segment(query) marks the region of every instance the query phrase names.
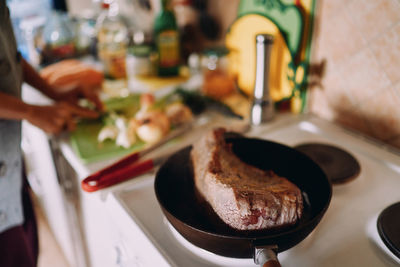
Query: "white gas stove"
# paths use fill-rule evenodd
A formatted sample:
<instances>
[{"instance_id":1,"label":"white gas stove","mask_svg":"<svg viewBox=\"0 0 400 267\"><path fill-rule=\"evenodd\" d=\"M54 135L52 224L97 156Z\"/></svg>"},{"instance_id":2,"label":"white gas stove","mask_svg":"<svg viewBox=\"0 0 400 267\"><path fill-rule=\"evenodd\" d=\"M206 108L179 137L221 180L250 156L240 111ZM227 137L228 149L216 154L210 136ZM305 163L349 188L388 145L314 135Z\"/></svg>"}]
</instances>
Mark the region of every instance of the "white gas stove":
<instances>
[{"instance_id":1,"label":"white gas stove","mask_svg":"<svg viewBox=\"0 0 400 267\"><path fill-rule=\"evenodd\" d=\"M400 261L393 253L389 251L380 239L376 228L376 219L379 213L390 205L400 201L400 156L399 152L374 141L312 116L284 116L268 124L251 129L245 136L267 139L291 146L312 142L330 144L350 152L357 160L362 168L358 177L347 183L333 186L333 196L329 207L322 220L307 238L291 249L277 255L283 266L384 266L399 265ZM154 173L133 180L113 192L107 202L108 209L118 228L120 238L116 245L118 266L255 266L252 259L238 259L222 257L196 247L191 244L182 237L170 226L162 213L154 192Z\"/></svg>"},{"instance_id":2,"label":"white gas stove","mask_svg":"<svg viewBox=\"0 0 400 267\"><path fill-rule=\"evenodd\" d=\"M279 142L292 146L312 142L319 142L334 145L351 153L361 165L360 175L350 182L340 185L334 186L332 200L326 213L314 231L304 240L293 248L278 255L282 266L399 266L400 262L386 247L377 231L377 217L384 209L392 204L400 201L400 152L364 137L312 116L279 115L275 120L262 126L251 129L246 135ZM235 259L221 257L193 246L176 233L166 221L158 204L153 187L155 173L153 172L101 191L89 194L78 188L73 200L79 202L79 211L87 252L89 264L83 264L78 266L108 267L115 266L183 266L255 266L252 259ZM47 200L45 206L53 231L69 259L78 259L72 251L80 249L68 235L67 217L63 212L62 196L56 197L60 190L56 173L50 167L51 158L50 149L44 149L48 137L32 126L25 133L32 149L24 149L29 165L27 169L29 177L44 178L41 183L38 179L36 194ZM69 172L63 176L81 180L91 173L108 165L113 161L100 162L89 165L83 164L76 155L68 141L59 143L62 154L72 167L74 175ZM205 120L186 138L157 150L157 153L166 153L195 139L212 124ZM34 95L26 95L25 100L41 99ZM223 124L231 124L226 118L222 118ZM33 92L24 90L25 94Z\"/></svg>"}]
</instances>

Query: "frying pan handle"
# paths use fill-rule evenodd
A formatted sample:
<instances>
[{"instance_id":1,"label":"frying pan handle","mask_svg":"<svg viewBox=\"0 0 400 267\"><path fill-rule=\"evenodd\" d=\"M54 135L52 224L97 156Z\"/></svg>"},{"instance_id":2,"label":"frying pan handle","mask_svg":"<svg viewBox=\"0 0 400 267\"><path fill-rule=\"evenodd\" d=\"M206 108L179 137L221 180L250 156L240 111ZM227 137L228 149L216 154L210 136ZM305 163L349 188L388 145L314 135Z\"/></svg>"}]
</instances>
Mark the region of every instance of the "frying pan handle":
<instances>
[{"instance_id":1,"label":"frying pan handle","mask_svg":"<svg viewBox=\"0 0 400 267\"><path fill-rule=\"evenodd\" d=\"M256 264L263 267L281 267L275 251L278 248L275 246L263 246L261 247L255 247L254 256L254 260L255 264Z\"/></svg>"},{"instance_id":2,"label":"frying pan handle","mask_svg":"<svg viewBox=\"0 0 400 267\"><path fill-rule=\"evenodd\" d=\"M280 261L274 260L270 260L266 262L263 264L263 267L281 267L280 263L278 262Z\"/></svg>"}]
</instances>

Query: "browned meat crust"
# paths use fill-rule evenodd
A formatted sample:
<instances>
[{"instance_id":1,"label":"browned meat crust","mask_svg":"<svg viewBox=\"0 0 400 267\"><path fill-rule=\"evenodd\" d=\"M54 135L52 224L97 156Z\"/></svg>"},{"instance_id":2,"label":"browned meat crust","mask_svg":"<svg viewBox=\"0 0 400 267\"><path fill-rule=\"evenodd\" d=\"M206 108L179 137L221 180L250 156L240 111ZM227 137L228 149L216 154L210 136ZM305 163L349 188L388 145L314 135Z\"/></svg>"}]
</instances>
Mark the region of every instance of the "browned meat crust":
<instances>
[{"instance_id":1,"label":"browned meat crust","mask_svg":"<svg viewBox=\"0 0 400 267\"><path fill-rule=\"evenodd\" d=\"M196 188L223 221L235 229L244 230L256 230L267 229L295 224L301 217L303 210L303 202L300 189L285 178L277 176L273 171L264 171L241 161L232 151L230 145L225 143L224 134L225 130L220 128L210 132L193 145L191 156L193 163Z\"/></svg>"}]
</instances>

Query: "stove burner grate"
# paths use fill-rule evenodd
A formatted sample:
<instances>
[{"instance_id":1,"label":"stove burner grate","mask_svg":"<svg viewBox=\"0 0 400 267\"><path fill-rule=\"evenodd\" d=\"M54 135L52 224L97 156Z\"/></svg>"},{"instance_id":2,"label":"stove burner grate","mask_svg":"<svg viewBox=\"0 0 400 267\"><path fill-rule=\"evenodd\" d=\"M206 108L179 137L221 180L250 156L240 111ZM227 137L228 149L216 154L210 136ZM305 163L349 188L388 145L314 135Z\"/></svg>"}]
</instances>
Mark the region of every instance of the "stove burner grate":
<instances>
[{"instance_id":1,"label":"stove burner grate","mask_svg":"<svg viewBox=\"0 0 400 267\"><path fill-rule=\"evenodd\" d=\"M379 216L377 222L377 226L379 235L384 243L393 254L400 259L400 202L396 202L398 203L393 204L382 211Z\"/></svg>"},{"instance_id":2,"label":"stove burner grate","mask_svg":"<svg viewBox=\"0 0 400 267\"><path fill-rule=\"evenodd\" d=\"M359 174L361 170L360 164L358 162L350 153L340 148L331 145L319 143L306 143L295 146L297 147L294 148L305 154L315 161L321 168L325 172L332 184L342 184L351 181L356 178Z\"/></svg>"}]
</instances>

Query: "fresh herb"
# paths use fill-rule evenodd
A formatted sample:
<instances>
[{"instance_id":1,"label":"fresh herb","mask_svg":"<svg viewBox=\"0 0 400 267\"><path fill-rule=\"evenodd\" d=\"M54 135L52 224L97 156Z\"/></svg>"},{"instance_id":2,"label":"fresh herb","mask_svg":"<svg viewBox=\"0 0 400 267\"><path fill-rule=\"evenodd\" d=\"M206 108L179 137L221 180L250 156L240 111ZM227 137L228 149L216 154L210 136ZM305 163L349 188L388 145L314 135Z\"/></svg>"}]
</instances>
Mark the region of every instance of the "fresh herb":
<instances>
[{"instance_id":1,"label":"fresh herb","mask_svg":"<svg viewBox=\"0 0 400 267\"><path fill-rule=\"evenodd\" d=\"M225 115L241 119L244 118L240 115L236 114L229 106L219 101L209 97L205 96L198 91L191 91L185 90L181 88L177 88L174 93L181 97L183 103L191 109L194 114L199 114L207 109L213 110L221 113Z\"/></svg>"}]
</instances>

